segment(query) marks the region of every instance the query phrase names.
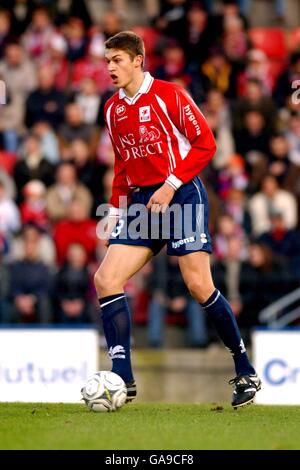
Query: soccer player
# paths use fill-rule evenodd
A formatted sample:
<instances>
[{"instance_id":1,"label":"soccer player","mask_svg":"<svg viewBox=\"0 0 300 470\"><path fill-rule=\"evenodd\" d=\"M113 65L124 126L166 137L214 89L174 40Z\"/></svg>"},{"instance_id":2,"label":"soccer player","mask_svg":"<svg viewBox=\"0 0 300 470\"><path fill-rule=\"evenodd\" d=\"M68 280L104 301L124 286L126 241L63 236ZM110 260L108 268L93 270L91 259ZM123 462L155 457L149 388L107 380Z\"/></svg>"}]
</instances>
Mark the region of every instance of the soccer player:
<instances>
[{"instance_id":1,"label":"soccer player","mask_svg":"<svg viewBox=\"0 0 300 470\"><path fill-rule=\"evenodd\" d=\"M126 31L117 34L106 41L106 61L111 79L118 90L105 104L105 117L115 154L115 163L110 212L108 218L109 246L105 257L95 275L95 284L101 307L104 332L113 366L112 371L120 375L127 385L127 398L130 402L136 395L136 386L131 366L130 347L131 317L123 286L137 272L167 243L167 254L178 256L180 269L184 280L191 294L201 305L213 323L220 337L233 356L236 377L229 382L234 385L232 406L238 407L252 402L262 384L249 360L232 310L228 302L215 287L212 279L210 267L211 240L208 230L208 203L206 191L198 175L212 159L216 149L215 141L203 115L187 92L178 85L154 79L149 73L143 71L145 56L144 44L141 38L132 32ZM137 236L130 228L136 217L129 210L136 204L145 208L141 225L149 225L148 231ZM173 206L177 208L170 217L169 234L166 239L161 219ZM175 232L183 222L183 234L180 238ZM126 216L121 201L129 199ZM158 233L159 237L152 235L152 229Z\"/></svg>"}]
</instances>

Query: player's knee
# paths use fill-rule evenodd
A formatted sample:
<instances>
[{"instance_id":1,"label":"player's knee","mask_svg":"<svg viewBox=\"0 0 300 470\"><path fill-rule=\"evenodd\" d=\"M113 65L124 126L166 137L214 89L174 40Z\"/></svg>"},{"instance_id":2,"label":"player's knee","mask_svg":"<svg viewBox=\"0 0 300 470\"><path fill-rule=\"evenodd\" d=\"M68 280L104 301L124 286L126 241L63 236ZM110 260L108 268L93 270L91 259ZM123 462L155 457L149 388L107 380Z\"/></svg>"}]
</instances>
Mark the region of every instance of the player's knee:
<instances>
[{"instance_id":1,"label":"player's knee","mask_svg":"<svg viewBox=\"0 0 300 470\"><path fill-rule=\"evenodd\" d=\"M191 295L197 302L202 303L206 302L206 301L210 296L213 292L215 288L213 284L214 283L209 283L205 282L199 278L192 278L187 282L187 286Z\"/></svg>"},{"instance_id":2,"label":"player's knee","mask_svg":"<svg viewBox=\"0 0 300 470\"><path fill-rule=\"evenodd\" d=\"M107 295L110 295L111 292L114 293L114 291L120 289L120 282L113 276L100 267L97 271L94 276L94 281L95 287L99 295L103 296Z\"/></svg>"}]
</instances>

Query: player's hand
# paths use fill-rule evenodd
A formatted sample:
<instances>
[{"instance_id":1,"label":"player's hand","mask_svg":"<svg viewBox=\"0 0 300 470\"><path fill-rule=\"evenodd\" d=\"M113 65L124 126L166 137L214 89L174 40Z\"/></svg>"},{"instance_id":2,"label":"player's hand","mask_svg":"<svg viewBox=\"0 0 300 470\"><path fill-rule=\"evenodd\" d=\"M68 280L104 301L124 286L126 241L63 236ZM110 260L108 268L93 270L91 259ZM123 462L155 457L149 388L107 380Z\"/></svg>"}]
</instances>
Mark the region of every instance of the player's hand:
<instances>
[{"instance_id":1,"label":"player's hand","mask_svg":"<svg viewBox=\"0 0 300 470\"><path fill-rule=\"evenodd\" d=\"M164 183L151 197L146 207L152 212L158 213L160 212L164 213L167 209L170 203L174 196L175 192L175 191L168 183Z\"/></svg>"},{"instance_id":2,"label":"player's hand","mask_svg":"<svg viewBox=\"0 0 300 470\"><path fill-rule=\"evenodd\" d=\"M104 231L103 233L102 231L102 238L104 246L108 247L109 243L109 239L111 234L115 227L119 219L119 216L107 216L103 222L105 224Z\"/></svg>"}]
</instances>

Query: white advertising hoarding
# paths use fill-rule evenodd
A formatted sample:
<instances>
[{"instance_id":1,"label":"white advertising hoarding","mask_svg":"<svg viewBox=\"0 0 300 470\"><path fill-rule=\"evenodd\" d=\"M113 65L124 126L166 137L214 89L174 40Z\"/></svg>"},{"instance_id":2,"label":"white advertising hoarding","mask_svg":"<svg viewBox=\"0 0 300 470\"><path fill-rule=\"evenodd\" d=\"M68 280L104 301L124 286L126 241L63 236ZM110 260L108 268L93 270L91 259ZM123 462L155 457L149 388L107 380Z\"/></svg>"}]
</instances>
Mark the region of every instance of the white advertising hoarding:
<instances>
[{"instance_id":1,"label":"white advertising hoarding","mask_svg":"<svg viewBox=\"0 0 300 470\"><path fill-rule=\"evenodd\" d=\"M300 330L296 330L262 331L258 330L253 333L252 339L252 343L254 358L254 365L258 374L262 381L262 390L257 394L256 403L263 404L275 404L300 405Z\"/></svg>"},{"instance_id":2,"label":"white advertising hoarding","mask_svg":"<svg viewBox=\"0 0 300 470\"><path fill-rule=\"evenodd\" d=\"M98 370L98 335L95 329L59 329L51 328L39 329L18 328L16 329L0 329L0 402L59 402L70 403L79 402L81 398L80 389L90 375Z\"/></svg>"}]
</instances>

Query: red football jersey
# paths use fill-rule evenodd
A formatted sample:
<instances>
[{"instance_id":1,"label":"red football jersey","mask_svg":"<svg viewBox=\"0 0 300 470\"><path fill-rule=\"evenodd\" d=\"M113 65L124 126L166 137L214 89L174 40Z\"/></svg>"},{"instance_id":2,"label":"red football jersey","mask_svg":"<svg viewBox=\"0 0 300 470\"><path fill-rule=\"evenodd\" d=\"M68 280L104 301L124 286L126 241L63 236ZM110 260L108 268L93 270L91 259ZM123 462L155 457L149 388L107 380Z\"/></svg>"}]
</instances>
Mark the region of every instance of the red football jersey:
<instances>
[{"instance_id":1,"label":"red football jersey","mask_svg":"<svg viewBox=\"0 0 300 470\"><path fill-rule=\"evenodd\" d=\"M119 207L119 197L129 195L132 187L151 185L166 181L176 189L196 176L208 163L214 155L216 148L214 137L204 117L195 103L187 92L179 86L172 83L154 79L147 71L144 80L136 96L128 98L122 88L107 101L105 108L105 118L115 153L115 172L110 202L114 207Z\"/></svg>"}]
</instances>

